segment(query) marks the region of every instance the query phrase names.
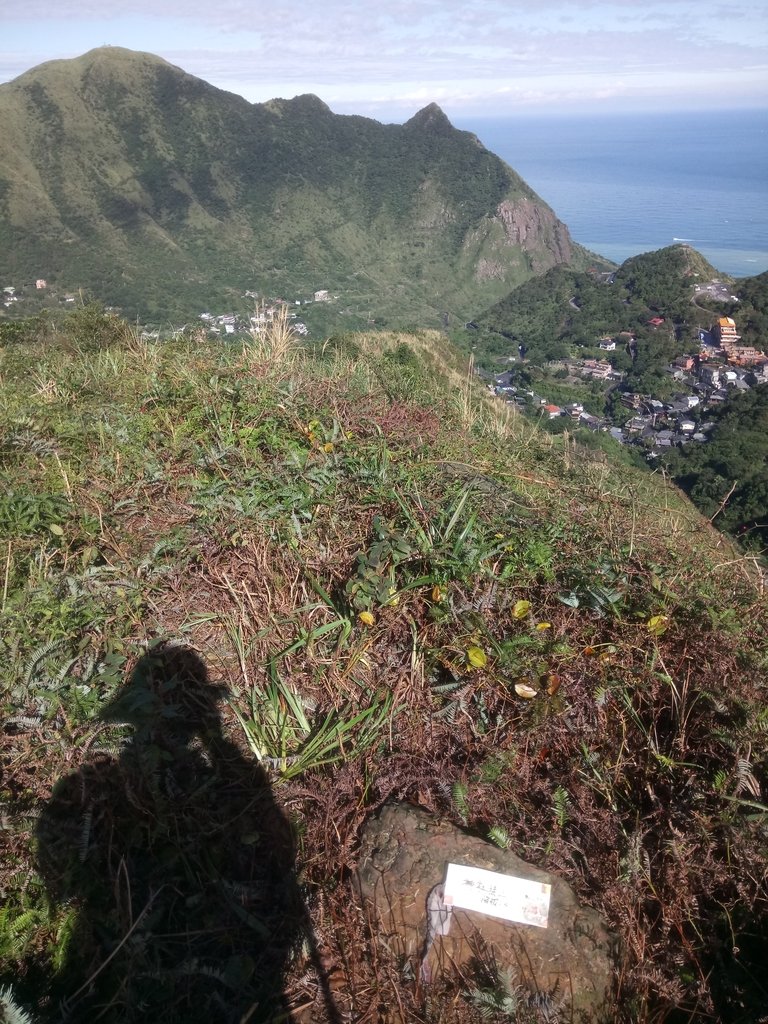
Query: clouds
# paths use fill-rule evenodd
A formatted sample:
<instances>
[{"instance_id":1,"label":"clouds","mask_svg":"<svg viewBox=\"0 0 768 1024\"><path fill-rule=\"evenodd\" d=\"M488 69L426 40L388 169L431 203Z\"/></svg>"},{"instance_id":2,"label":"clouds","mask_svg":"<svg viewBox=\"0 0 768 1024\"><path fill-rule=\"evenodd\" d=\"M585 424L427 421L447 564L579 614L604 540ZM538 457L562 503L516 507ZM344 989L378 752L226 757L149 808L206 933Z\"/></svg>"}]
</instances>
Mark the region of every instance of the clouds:
<instances>
[{"instance_id":1,"label":"clouds","mask_svg":"<svg viewBox=\"0 0 768 1024\"><path fill-rule=\"evenodd\" d=\"M616 99L636 103L704 103L718 96L737 105L759 104L766 94L766 21L761 0L742 0L736 17L717 0L578 0L525 0L393 0L386 2L331 0L311 6L304 0L285 0L257 6L238 0L223 0L215 5L199 0L63 0L26 0L23 11L4 4L0 16L5 52L0 52L0 79L7 79L42 60L75 55L106 42L157 53L188 71L253 100L317 91L332 107L407 116L421 99L438 101L459 113L511 106L601 105Z\"/></svg>"}]
</instances>

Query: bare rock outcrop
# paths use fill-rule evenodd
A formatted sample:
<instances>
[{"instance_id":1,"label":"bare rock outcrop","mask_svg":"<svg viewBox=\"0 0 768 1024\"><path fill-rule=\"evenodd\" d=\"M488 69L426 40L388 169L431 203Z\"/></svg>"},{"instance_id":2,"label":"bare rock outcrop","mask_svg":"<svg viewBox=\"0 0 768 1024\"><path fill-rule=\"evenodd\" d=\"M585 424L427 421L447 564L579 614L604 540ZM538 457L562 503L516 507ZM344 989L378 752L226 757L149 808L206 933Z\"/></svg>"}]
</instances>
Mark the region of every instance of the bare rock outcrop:
<instances>
[{"instance_id":1,"label":"bare rock outcrop","mask_svg":"<svg viewBox=\"0 0 768 1024\"><path fill-rule=\"evenodd\" d=\"M552 254L552 264L568 262L572 255L572 247L570 237L566 228L557 218L552 210L540 202L527 198L515 201L505 200L498 205L496 215L503 226L507 243L534 252L539 247L546 249Z\"/></svg>"},{"instance_id":2,"label":"bare rock outcrop","mask_svg":"<svg viewBox=\"0 0 768 1024\"><path fill-rule=\"evenodd\" d=\"M510 851L500 849L408 804L389 804L364 829L358 867L358 889L373 930L385 947L409 963L414 977L435 980L441 972L453 970L479 959L496 967L541 1004L561 1011L556 1019L595 1024L610 1019L615 941L597 911L581 905L568 883L529 864ZM428 934L435 887L440 885L450 862L552 884L547 928L516 924L478 912L453 909L449 934Z\"/></svg>"}]
</instances>

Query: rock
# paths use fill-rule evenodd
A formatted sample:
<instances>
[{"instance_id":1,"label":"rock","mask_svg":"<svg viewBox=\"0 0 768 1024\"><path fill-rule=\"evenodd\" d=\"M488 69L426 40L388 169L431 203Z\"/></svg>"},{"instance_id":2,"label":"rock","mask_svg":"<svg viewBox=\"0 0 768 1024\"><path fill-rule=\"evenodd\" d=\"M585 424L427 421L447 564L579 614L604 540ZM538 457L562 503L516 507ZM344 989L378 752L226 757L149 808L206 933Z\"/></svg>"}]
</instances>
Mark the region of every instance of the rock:
<instances>
[{"instance_id":1,"label":"rock","mask_svg":"<svg viewBox=\"0 0 768 1024\"><path fill-rule=\"evenodd\" d=\"M556 263L568 262L572 255L571 240L567 230L562 230L562 226L551 209L531 199L521 198L514 202L508 199L501 202L496 210L496 216L503 226L507 244L526 248L532 256L535 250L541 255L541 250L550 255L545 261L547 267L552 265L551 258Z\"/></svg>"},{"instance_id":2,"label":"rock","mask_svg":"<svg viewBox=\"0 0 768 1024\"><path fill-rule=\"evenodd\" d=\"M593 1024L611 1019L612 962L617 943L596 911L580 905L571 887L565 881L528 864L508 850L502 850L412 806L404 804L389 804L364 827L357 874L359 893L373 929L383 945L410 964L414 977L435 980L441 973L466 965L473 959L493 964L500 974L508 971L515 984L564 1011L563 1020ZM453 909L449 935L437 935L427 951L427 901L434 905L434 888L444 881L447 863L461 864L552 884L547 928L512 923L476 912Z\"/></svg>"}]
</instances>

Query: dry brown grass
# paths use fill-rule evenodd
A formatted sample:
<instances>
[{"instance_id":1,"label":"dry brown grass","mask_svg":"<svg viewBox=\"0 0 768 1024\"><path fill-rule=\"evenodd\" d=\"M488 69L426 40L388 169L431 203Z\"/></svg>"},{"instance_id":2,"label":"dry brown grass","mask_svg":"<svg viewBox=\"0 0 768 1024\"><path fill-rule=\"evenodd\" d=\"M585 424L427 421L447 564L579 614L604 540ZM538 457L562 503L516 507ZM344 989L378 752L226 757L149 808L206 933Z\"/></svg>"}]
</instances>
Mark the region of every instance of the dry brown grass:
<instances>
[{"instance_id":1,"label":"dry brown grass","mask_svg":"<svg viewBox=\"0 0 768 1024\"><path fill-rule=\"evenodd\" d=\"M355 758L283 783L275 793L296 825L297 863L311 912L320 960L298 956L286 983L297 1021L477 1021L480 1013L465 1000L472 979L454 976L429 992L410 979L360 914L351 883L362 825L387 800L408 800L486 837L492 827L504 828L520 855L568 879L584 900L601 909L621 938L616 1019L624 1024L710 1020L735 1005L735 988L747 985L732 946L744 943L744 964L754 965L762 911L767 908L765 816L755 812L768 786L764 707L766 614L760 574L660 480L614 468L547 434L477 403L464 415L437 386L425 405L387 391L388 379L370 352L358 366L338 354L311 364L280 329L272 350L258 338L241 357L192 348L89 363L31 377L22 401L56 440L58 457L25 455L16 480L39 496L56 486L69 509L60 536L46 527L14 538L2 549L3 613L18 646L4 650L24 678L20 607L42 632L50 622L75 643L75 675L36 724L36 696L16 698L31 724L3 732L4 798L13 806L2 885L17 899L19 871L33 880L32 819L60 776L91 763L105 724L81 716L70 692L83 684L85 653L119 650L129 674L148 639L160 635L183 639L203 658L213 683L226 685L230 707L249 714L251 689L265 684L271 664L319 716L385 693L394 710L375 745ZM372 625L360 621L350 588L367 568L396 583L396 600L371 600ZM60 920L42 923L15 968L23 974L48 964ZM438 359L437 339L394 335L378 346L421 345ZM371 555L384 536L405 543L403 559ZM236 716L224 710L228 739L248 752ZM73 390L98 411L90 420L67 404ZM466 649L477 644L487 654L485 667L471 668ZM538 691L530 702L516 696L519 680ZM93 611L85 625L78 616L85 599ZM657 615L665 617L659 634L649 627ZM70 581L82 589L69 605ZM97 425L80 441L83 422Z\"/></svg>"},{"instance_id":2,"label":"dry brown grass","mask_svg":"<svg viewBox=\"0 0 768 1024\"><path fill-rule=\"evenodd\" d=\"M253 370L257 367L265 368L271 373L284 373L291 368L301 352L300 340L291 323L289 308L285 303L279 303L275 308L262 306L255 315L263 319L261 323L252 325L250 332L251 342L243 350L244 364Z\"/></svg>"}]
</instances>

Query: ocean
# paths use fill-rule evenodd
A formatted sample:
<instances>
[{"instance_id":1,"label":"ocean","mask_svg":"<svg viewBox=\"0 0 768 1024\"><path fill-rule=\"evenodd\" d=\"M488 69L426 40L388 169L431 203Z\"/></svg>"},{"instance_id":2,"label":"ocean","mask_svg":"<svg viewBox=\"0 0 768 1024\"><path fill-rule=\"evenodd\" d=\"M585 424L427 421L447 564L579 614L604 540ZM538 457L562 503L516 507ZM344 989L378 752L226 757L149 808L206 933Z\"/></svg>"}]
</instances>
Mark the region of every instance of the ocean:
<instances>
[{"instance_id":1,"label":"ocean","mask_svg":"<svg viewBox=\"0 0 768 1024\"><path fill-rule=\"evenodd\" d=\"M715 111L709 113L635 114L561 118L522 116L504 119L455 119L455 126L475 133L487 148L507 162L567 224L575 241L619 264L632 255L687 241L721 272L742 278L768 271L768 111Z\"/></svg>"}]
</instances>

